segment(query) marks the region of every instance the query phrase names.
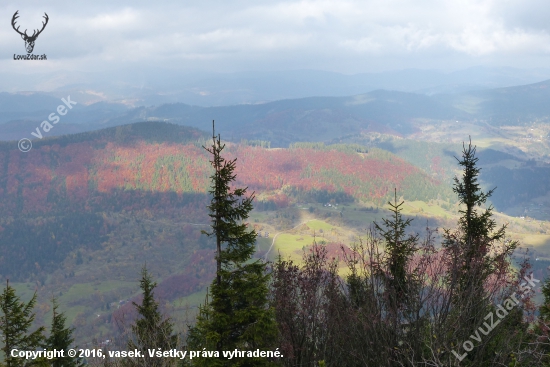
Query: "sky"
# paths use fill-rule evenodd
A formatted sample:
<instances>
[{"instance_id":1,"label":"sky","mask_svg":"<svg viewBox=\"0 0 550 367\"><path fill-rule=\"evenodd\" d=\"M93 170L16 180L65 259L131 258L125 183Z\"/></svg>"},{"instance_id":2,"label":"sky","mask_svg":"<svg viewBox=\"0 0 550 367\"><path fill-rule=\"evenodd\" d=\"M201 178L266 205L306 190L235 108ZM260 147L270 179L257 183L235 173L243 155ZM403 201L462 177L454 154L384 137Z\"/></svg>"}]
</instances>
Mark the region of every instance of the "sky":
<instances>
[{"instance_id":1,"label":"sky","mask_svg":"<svg viewBox=\"0 0 550 367\"><path fill-rule=\"evenodd\" d=\"M3 1L0 7L0 91L19 80L27 87L42 83L44 88L101 77L111 81L145 73L149 75L177 73L226 73L250 71L309 70L323 70L346 74L366 73L415 68L453 71L475 66L506 66L526 69L548 67L550 59L550 2L546 0L394 0L359 1L348 0L326 1L211 0L191 1L174 0L90 1L33 0L23 2ZM21 30L39 28L46 12L50 21L36 42L34 54L47 54L48 61L14 61L13 54L26 54L23 40L11 27L11 18L18 9L20 17L17 22Z\"/></svg>"}]
</instances>

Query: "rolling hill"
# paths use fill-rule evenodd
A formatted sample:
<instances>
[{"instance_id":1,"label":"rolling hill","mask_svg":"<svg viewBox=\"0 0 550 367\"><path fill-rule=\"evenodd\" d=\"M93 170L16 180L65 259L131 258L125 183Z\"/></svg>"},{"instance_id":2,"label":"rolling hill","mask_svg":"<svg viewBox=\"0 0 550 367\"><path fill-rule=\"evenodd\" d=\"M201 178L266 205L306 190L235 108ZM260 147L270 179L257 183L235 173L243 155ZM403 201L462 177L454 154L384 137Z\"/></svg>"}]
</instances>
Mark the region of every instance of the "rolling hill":
<instances>
[{"instance_id":1,"label":"rolling hill","mask_svg":"<svg viewBox=\"0 0 550 367\"><path fill-rule=\"evenodd\" d=\"M120 103L97 102L92 104L80 103L50 132L49 136L70 134L144 121L163 121L208 130L211 120L216 120L219 131L232 141L244 139L270 140L272 147L286 147L295 142L337 141L346 137L364 132L375 132L400 136L411 136L420 131L416 120L425 120L435 127L443 121L465 122L479 127L524 126L535 121L547 121L550 116L550 110L548 106L550 80L529 85L450 94L425 95L416 93L379 90L347 97L314 97L281 100L266 103L208 107L194 106L182 103L164 104L155 106L130 108ZM57 106L59 101L51 96L38 94L18 95L3 93L0 97L0 140L18 140L28 136ZM84 100L90 99L88 95L81 95ZM500 136L496 130L493 135Z\"/></svg>"},{"instance_id":2,"label":"rolling hill","mask_svg":"<svg viewBox=\"0 0 550 367\"><path fill-rule=\"evenodd\" d=\"M213 243L199 231L208 228L209 220L207 210L210 169L209 158L202 146L209 143L208 134L197 129L161 122L144 122L35 141L32 151L22 153L10 142L0 144L0 274L25 288L33 284L44 292L60 292L60 300L74 323L85 325L79 328L81 335L96 335L109 329L110 312L105 312L113 303L132 296L135 289L131 287L141 265L145 262L160 282L159 291L168 302L193 293L208 284L212 276ZM266 141L244 141L240 144L228 143L226 156L238 158L237 185L247 187L256 194L255 206L261 211L283 210L297 202L313 204L366 202L372 205L381 204L392 197L394 187L408 200L448 199L450 191L444 183L391 153L375 148L370 149L357 145L295 144L289 148L269 148ZM281 228L291 224L291 218L286 214L273 221ZM97 320L92 315L98 312L103 316ZM342 216L340 212L333 211L330 215Z\"/></svg>"}]
</instances>

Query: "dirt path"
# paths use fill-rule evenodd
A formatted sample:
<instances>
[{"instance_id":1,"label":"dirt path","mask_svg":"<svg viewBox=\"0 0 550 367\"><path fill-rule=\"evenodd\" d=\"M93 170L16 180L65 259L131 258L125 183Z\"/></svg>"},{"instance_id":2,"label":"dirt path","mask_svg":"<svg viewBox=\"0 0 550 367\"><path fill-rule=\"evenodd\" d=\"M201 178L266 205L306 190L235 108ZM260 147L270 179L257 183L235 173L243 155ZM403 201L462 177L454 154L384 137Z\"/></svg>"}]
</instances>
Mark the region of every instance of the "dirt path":
<instances>
[{"instance_id":1,"label":"dirt path","mask_svg":"<svg viewBox=\"0 0 550 367\"><path fill-rule=\"evenodd\" d=\"M314 219L310 219L306 221L301 223L290 229L285 231L279 232L273 237L272 243L270 247L266 253L264 259L264 261L268 262L267 261L268 256L272 249L274 245L276 239L278 235L292 230L297 228L311 221L316 220Z\"/></svg>"}]
</instances>

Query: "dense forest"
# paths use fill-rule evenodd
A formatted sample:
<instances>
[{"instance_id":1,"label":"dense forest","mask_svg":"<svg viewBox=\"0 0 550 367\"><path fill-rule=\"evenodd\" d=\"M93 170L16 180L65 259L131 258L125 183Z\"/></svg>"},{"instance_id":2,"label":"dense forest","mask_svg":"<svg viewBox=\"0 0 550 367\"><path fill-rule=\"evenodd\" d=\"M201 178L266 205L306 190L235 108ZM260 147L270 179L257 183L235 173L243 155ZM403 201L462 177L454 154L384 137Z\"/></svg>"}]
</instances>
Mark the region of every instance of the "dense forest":
<instances>
[{"instance_id":1,"label":"dense forest","mask_svg":"<svg viewBox=\"0 0 550 367\"><path fill-rule=\"evenodd\" d=\"M0 222L0 276L14 280L44 280L46 274L59 267L66 258L74 257L78 248L89 253L106 246L107 239L125 222L118 217L140 212L191 223L208 223L207 217L203 209L206 201L210 170L208 156L202 147L205 143L205 132L160 122L148 122L87 133L60 137L40 142L27 154L5 148L0 150L0 194L2 218ZM240 164L236 169L236 185L245 186L256 193L258 210L270 210L284 208L295 202L314 202L319 203L365 201L380 205L389 200L394 187L408 200L453 199L447 185L392 154L375 148L367 149L354 145L297 144L287 149L269 149L266 143L244 142L229 145L223 154L237 158ZM183 237L191 252L202 246L195 237ZM15 256L9 256L18 248L24 249Z\"/></svg>"},{"instance_id":2,"label":"dense forest","mask_svg":"<svg viewBox=\"0 0 550 367\"><path fill-rule=\"evenodd\" d=\"M197 130L161 123L145 123L140 126L119 127L98 132L54 139L37 146L25 156L9 150L0 151L0 197L5 204L1 209L4 215L14 215L18 213L50 213L59 211L96 209L106 206L131 210L134 205L139 205L139 197L151 193L173 193L179 197L192 193L205 193L209 172L208 160L201 147L203 142ZM237 171L237 184L248 186L260 195L269 197L280 190L293 193L297 201L302 199L299 194L315 191L341 192L361 200L384 204L391 196L392 187L397 187L407 200L450 199L450 192L442 182L432 178L416 167L389 153L378 149L358 152L355 146L297 145L288 149L273 149L245 144L228 147L227 153L238 158L241 163ZM168 202L148 203L153 206L167 206ZM175 196L167 196L171 201Z\"/></svg>"},{"instance_id":3,"label":"dense forest","mask_svg":"<svg viewBox=\"0 0 550 367\"><path fill-rule=\"evenodd\" d=\"M94 355L49 358L43 354L32 361L38 366L78 366L84 364L103 366L495 366L546 366L549 362L550 283L534 277L527 259L516 266L512 257L519 244L506 236L507 226L497 226L492 206L486 204L494 191L483 191L478 180L480 172L475 147L466 144L458 163L462 173L454 179L453 192L461 206L459 218L454 228L444 228L441 237L428 228L424 237L407 231L413 218L405 219L402 214L404 202L397 199L399 190L406 190L405 180L418 173L390 154L381 151L353 152L357 147L296 146L271 153L260 146L225 146L217 136L209 146L205 139L206 153L193 149L196 145L184 146L197 159L181 162L163 157L157 145L139 147L157 160L164 158L157 166L144 158L133 165L130 157L138 151L110 147L108 142L101 162L110 162L91 170L98 193L120 190L122 183L145 186L163 192L173 187L202 189L208 199L203 208L212 225L203 234L213 251L195 252L195 256L210 263L205 274L212 279L207 295L194 322L181 331L163 311L157 298L166 296L167 288L182 288L186 291L194 291L201 285L187 276L172 278L159 287L144 264L140 282L141 296L113 313L111 322L118 322L121 331L115 340L94 346ZM281 257L273 264L254 257L258 233L247 221L255 201L252 189L266 192L283 188L291 182L295 191L338 192L382 200L389 197L390 216L375 224L371 231L350 248L315 241L304 250L302 261L298 263ZM21 302L8 281L0 298L0 330L4 336L2 364L8 366L29 365L25 359L11 354L11 350L68 349L74 346L73 328L67 326L65 314L59 312L54 298L51 327L34 328L36 294L29 302ZM354 191L359 181L334 179L335 174L349 175L370 167L379 167L371 182L382 176L395 186ZM205 170L206 182L202 184L174 175L171 180L156 175L159 165L198 171ZM109 229L99 217L82 218L92 226L81 230L105 235ZM68 188L65 199L94 198L89 187L84 194ZM546 300L538 310L532 300L537 288L541 289ZM59 248L59 254L44 255L48 264L71 249ZM100 181L110 170L119 173L110 181ZM200 156L214 171L195 164ZM60 228L79 218L71 217L57 223ZM139 351L138 355L119 354L124 350ZM140 177L134 174L135 164L142 168ZM291 173L283 179L278 174L283 170ZM187 228L185 236L195 236L194 231ZM57 231L50 237L54 246L56 238ZM14 236L14 229L3 228ZM340 272L342 262L347 271Z\"/></svg>"}]
</instances>

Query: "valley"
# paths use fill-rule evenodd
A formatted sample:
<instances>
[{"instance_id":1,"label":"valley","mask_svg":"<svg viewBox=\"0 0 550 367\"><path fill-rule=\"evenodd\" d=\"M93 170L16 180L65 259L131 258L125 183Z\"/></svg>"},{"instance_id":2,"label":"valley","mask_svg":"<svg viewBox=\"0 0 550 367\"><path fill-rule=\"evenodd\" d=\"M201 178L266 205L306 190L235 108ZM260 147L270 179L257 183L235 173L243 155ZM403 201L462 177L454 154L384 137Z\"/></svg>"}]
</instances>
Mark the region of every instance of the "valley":
<instances>
[{"instance_id":1,"label":"valley","mask_svg":"<svg viewBox=\"0 0 550 367\"><path fill-rule=\"evenodd\" d=\"M119 326L134 318L132 302L137 300L139 269L145 263L159 284L156 292L164 311L176 317L177 323L185 330L186 321L193 318L215 271L213 242L200 232L208 229L209 221L206 210L209 162L201 147L208 141L208 134L197 129L159 122L145 122L74 135L49 138L35 143L32 151L25 156L9 143L0 144L0 193L3 217L0 221L0 261L3 280L9 276L24 299L29 299L34 291L38 291L37 323L45 322L51 315L49 300L54 294L76 330L77 341L82 344L107 340L117 335ZM239 143L228 142L227 155L238 158L237 183L256 193L255 206L248 223L259 232L256 257L275 261L279 256L298 262L314 241L327 247L330 256L341 257L341 246L349 247L372 231L372 223L388 215L387 201L393 200L393 187L397 188L398 200L405 200L403 215L414 220L409 230L424 235L427 227L440 230L455 227L459 209L450 187L451 179L457 171L454 157L462 146L458 139L440 142L434 130L427 130L419 140L375 133L364 133L334 144L297 142L286 148L271 148L268 141L243 140ZM519 256L527 249L537 275L542 277L550 261L550 224L548 216L548 203L530 188L529 195L520 196L513 206L495 194L498 224L508 224L509 239L521 241ZM525 155L497 150L494 141L486 145L480 135L471 136L481 141L479 156L484 172L496 169L527 170L542 179L541 193L547 190L548 179L542 159L533 163ZM500 176L493 174L484 185L501 184ZM503 190L515 190L522 193L515 185ZM339 272L345 275L346 269L341 265Z\"/></svg>"}]
</instances>

